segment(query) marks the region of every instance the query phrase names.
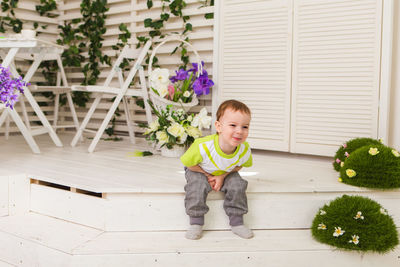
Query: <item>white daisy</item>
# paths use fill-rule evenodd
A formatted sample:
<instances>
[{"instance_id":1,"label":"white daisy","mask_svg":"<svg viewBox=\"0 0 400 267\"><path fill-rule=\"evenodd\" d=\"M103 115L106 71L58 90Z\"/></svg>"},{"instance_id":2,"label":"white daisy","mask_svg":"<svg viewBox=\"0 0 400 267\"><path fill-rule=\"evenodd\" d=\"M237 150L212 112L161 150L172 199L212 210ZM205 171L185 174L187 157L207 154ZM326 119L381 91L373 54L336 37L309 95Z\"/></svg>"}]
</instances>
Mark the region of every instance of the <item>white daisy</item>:
<instances>
[{"instance_id":1,"label":"white daisy","mask_svg":"<svg viewBox=\"0 0 400 267\"><path fill-rule=\"evenodd\" d=\"M340 228L342 227L335 227L335 232L334 230L333 236L338 237L344 234L346 232Z\"/></svg>"}]
</instances>

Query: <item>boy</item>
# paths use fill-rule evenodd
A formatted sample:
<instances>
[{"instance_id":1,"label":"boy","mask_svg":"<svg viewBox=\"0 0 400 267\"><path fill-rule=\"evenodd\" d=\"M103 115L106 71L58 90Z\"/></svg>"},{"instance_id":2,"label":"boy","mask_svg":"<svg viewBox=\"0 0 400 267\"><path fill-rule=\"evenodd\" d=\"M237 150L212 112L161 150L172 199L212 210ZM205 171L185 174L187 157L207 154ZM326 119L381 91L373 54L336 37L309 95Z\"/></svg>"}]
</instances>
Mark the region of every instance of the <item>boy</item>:
<instances>
[{"instance_id":1,"label":"boy","mask_svg":"<svg viewBox=\"0 0 400 267\"><path fill-rule=\"evenodd\" d=\"M217 112L217 119L215 123L217 134L207 136L196 140L181 158L182 163L185 165L185 175L187 182L185 189L186 194L185 199L185 204L186 212L190 218L190 226L186 233L186 238L191 239L199 239L202 234L202 227L204 224L204 216L209 209L206 203L207 194L212 190L225 192L224 209L229 218L232 232L243 238L249 238L253 237L252 231L245 226L243 222L243 215L248 212L246 192L248 182L241 178L238 172L242 167L250 167L252 164L252 159L250 147L245 141L248 135L251 114L250 110L244 103L234 100L227 100L220 105Z\"/></svg>"}]
</instances>

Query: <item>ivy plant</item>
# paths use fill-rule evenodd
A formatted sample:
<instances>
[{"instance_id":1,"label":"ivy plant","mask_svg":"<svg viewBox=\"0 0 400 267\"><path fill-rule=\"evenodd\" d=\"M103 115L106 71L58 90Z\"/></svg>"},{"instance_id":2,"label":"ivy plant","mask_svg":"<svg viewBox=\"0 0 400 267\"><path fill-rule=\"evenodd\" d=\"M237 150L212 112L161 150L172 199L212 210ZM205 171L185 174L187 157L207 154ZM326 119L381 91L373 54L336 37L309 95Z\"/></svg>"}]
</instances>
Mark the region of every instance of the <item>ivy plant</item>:
<instances>
[{"instance_id":1,"label":"ivy plant","mask_svg":"<svg viewBox=\"0 0 400 267\"><path fill-rule=\"evenodd\" d=\"M20 33L22 29L23 23L20 19L16 18L14 9L16 9L18 4L18 0L2 0L1 3L1 11L7 14L5 15L7 16L0 16L0 32L4 33L9 29L10 29L16 33Z\"/></svg>"}]
</instances>

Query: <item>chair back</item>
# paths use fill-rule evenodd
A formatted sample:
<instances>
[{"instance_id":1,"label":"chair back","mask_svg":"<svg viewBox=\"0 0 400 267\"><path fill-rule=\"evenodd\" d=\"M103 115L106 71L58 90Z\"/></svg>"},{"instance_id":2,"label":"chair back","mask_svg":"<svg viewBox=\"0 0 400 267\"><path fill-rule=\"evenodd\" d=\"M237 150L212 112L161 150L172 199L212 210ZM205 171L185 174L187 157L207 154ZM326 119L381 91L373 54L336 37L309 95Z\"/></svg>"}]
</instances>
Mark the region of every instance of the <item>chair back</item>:
<instances>
[{"instance_id":1,"label":"chair back","mask_svg":"<svg viewBox=\"0 0 400 267\"><path fill-rule=\"evenodd\" d=\"M108 76L107 77L103 85L108 87L115 76L117 74L119 82L121 88L128 88L133 78L136 73L136 71L140 69L143 61L151 45L151 41L149 39L141 49L134 49L127 45L124 47L119 56L113 65ZM118 66L122 63L124 59L135 59L134 63L126 79L124 79L122 74L123 70ZM127 83L127 87L125 87L125 83Z\"/></svg>"}]
</instances>

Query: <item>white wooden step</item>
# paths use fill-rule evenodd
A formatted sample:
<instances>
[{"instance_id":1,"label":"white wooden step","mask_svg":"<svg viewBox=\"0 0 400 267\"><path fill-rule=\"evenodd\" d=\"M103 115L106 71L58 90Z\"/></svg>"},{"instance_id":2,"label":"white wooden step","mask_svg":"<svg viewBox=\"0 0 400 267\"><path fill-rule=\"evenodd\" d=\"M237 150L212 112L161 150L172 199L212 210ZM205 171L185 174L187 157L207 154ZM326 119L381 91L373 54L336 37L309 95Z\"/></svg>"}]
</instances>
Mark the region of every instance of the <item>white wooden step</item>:
<instances>
[{"instance_id":1,"label":"white wooden step","mask_svg":"<svg viewBox=\"0 0 400 267\"><path fill-rule=\"evenodd\" d=\"M248 240L242 239L236 236L229 231L205 231L202 239L194 241L184 239L184 231L166 232L103 232L95 229L32 213L23 215L11 216L0 218L0 260L18 266L130 266L233 266L294 266L298 267L307 266L371 266L398 266L400 252L399 248L392 252L384 255L376 254L338 251L313 240L309 229L297 230L261 230L255 231L255 238Z\"/></svg>"},{"instance_id":2,"label":"white wooden step","mask_svg":"<svg viewBox=\"0 0 400 267\"><path fill-rule=\"evenodd\" d=\"M89 196L86 191L73 192L42 185L31 184L30 210L43 214L109 231L160 231L183 230L187 228L188 218L184 209L184 193L133 193L107 194L102 197ZM303 193L284 192L278 193L248 193L249 212L245 217L246 224L253 229L294 229L310 227L313 217L324 204L346 193L355 194L368 197L375 200L383 205L393 217L396 224L400 226L400 194L396 191L367 191L359 192ZM223 209L223 193L211 192L208 198L207 203L210 209L205 218L205 229L212 230L220 230L229 229L228 219Z\"/></svg>"}]
</instances>

